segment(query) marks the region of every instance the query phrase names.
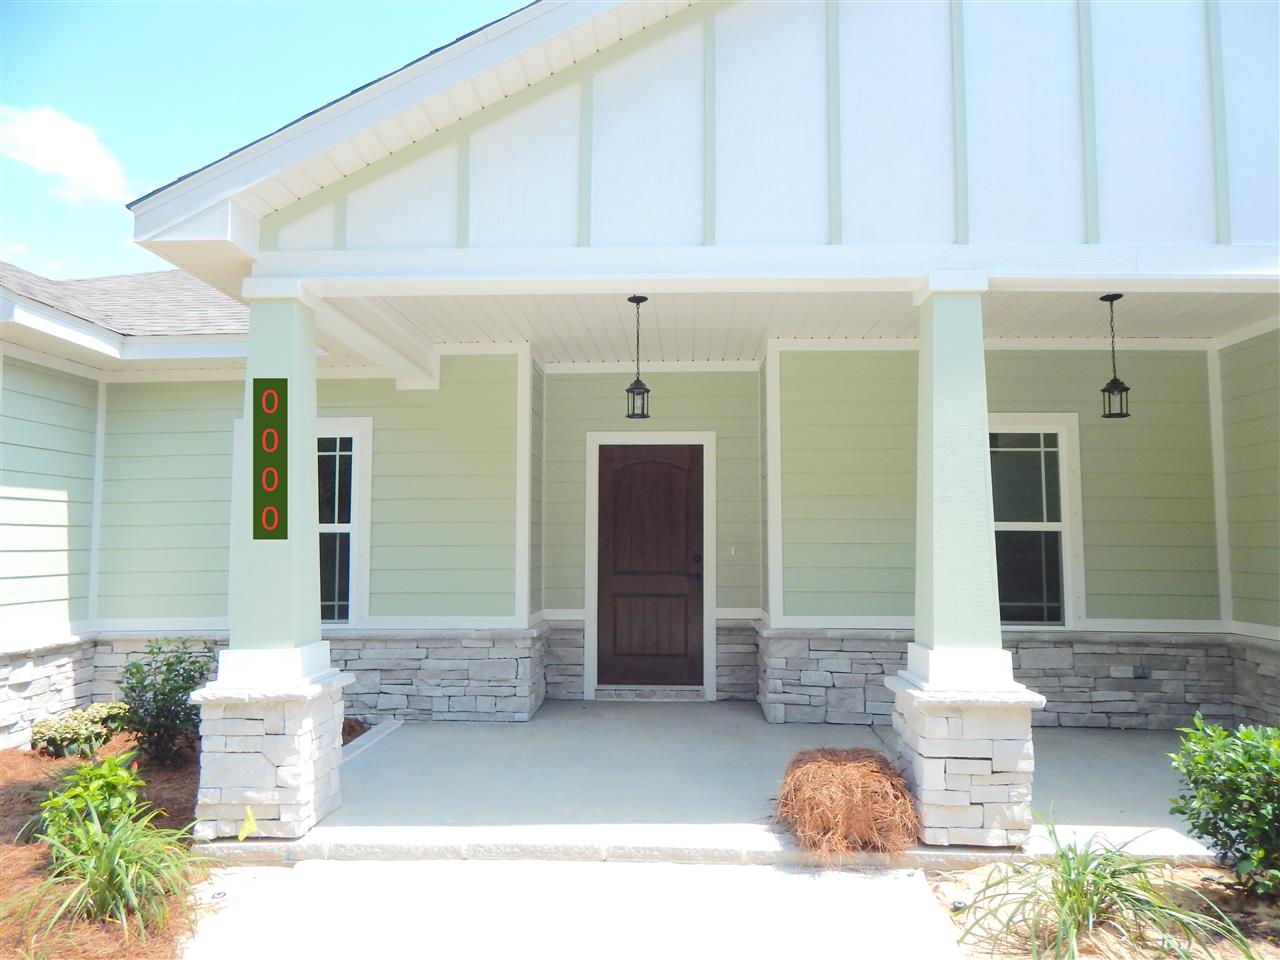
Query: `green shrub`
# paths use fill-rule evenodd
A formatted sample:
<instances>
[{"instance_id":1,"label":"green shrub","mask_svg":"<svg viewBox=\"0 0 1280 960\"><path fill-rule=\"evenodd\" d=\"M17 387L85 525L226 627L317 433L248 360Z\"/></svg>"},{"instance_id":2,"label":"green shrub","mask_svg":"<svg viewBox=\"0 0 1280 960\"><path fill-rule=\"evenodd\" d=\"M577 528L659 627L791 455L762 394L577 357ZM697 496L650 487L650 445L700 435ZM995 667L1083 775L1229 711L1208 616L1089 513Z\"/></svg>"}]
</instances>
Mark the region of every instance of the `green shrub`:
<instances>
[{"instance_id":1,"label":"green shrub","mask_svg":"<svg viewBox=\"0 0 1280 960\"><path fill-rule=\"evenodd\" d=\"M72 824L92 812L98 821L108 830L118 819L136 817L146 807L140 800L140 790L145 784L135 773L136 765L130 753L106 758L95 764L83 764L62 775L59 788L49 793L41 805L40 811L23 826L16 838L17 842L30 842L40 835L65 838L69 835Z\"/></svg>"},{"instance_id":2,"label":"green shrub","mask_svg":"<svg viewBox=\"0 0 1280 960\"><path fill-rule=\"evenodd\" d=\"M188 845L189 829L177 830L155 828L150 822L157 812L117 818L110 825L100 822L91 806L84 815L72 814L64 836L41 836L51 845L52 861L44 880L19 908L30 945L49 934L61 919L106 920L119 923L127 937L131 932L143 937L167 919L171 896L179 909L185 912L192 885L203 877L212 861L192 851Z\"/></svg>"},{"instance_id":3,"label":"green shrub","mask_svg":"<svg viewBox=\"0 0 1280 960\"><path fill-rule=\"evenodd\" d=\"M128 704L122 701L105 701L91 704L84 708L83 712L90 721L100 724L109 734L113 735L126 729L126 720L129 709Z\"/></svg>"},{"instance_id":4,"label":"green shrub","mask_svg":"<svg viewBox=\"0 0 1280 960\"><path fill-rule=\"evenodd\" d=\"M150 643L144 657L125 665L121 673L120 685L123 699L130 709L126 717L126 728L136 734L139 748L153 761L163 764L177 763L193 748L199 725L200 709L189 701L189 695L207 680L213 669L212 648L208 644L194 650L186 640L168 649L156 642Z\"/></svg>"},{"instance_id":5,"label":"green shrub","mask_svg":"<svg viewBox=\"0 0 1280 960\"><path fill-rule=\"evenodd\" d=\"M1106 842L1062 845L1052 824L1048 830L1054 854L1046 860L1009 863L998 869L964 909L971 919L961 938L975 937L1026 949L1030 958L1077 959L1082 953L1129 956L1133 947L1155 955L1193 960L1197 946L1209 956L1222 956L1216 947L1224 940L1247 958L1254 956L1245 938L1226 915L1196 889L1163 876L1163 867L1156 859L1136 857Z\"/></svg>"},{"instance_id":6,"label":"green shrub","mask_svg":"<svg viewBox=\"0 0 1280 960\"><path fill-rule=\"evenodd\" d=\"M124 721L129 709L127 704L121 702L94 703L82 710L73 710L60 717L42 719L33 725L31 747L56 757L71 756L92 756L100 746L125 727Z\"/></svg>"},{"instance_id":7,"label":"green shrub","mask_svg":"<svg viewBox=\"0 0 1280 960\"><path fill-rule=\"evenodd\" d=\"M1171 812L1186 818L1191 833L1208 841L1226 862L1233 865L1241 882L1260 896L1280 896L1280 728L1242 725L1231 732L1216 724L1206 724L1197 713L1191 728L1184 728L1179 752L1170 755L1183 781L1182 790L1172 803Z\"/></svg>"}]
</instances>

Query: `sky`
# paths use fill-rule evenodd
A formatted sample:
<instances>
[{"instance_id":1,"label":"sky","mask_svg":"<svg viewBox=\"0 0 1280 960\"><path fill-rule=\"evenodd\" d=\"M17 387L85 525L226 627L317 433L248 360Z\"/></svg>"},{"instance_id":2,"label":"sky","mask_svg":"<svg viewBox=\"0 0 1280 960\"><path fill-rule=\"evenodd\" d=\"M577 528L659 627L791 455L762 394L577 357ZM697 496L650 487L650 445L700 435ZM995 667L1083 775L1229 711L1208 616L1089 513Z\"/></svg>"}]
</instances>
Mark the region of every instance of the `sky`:
<instances>
[{"instance_id":1,"label":"sky","mask_svg":"<svg viewBox=\"0 0 1280 960\"><path fill-rule=\"evenodd\" d=\"M524 5L525 0L358 2L155 0L151 2L59 2L55 0L0 0L0 258L42 275L57 278L97 276L171 268L169 264L132 243L132 218L123 204L264 135L343 94Z\"/></svg>"}]
</instances>

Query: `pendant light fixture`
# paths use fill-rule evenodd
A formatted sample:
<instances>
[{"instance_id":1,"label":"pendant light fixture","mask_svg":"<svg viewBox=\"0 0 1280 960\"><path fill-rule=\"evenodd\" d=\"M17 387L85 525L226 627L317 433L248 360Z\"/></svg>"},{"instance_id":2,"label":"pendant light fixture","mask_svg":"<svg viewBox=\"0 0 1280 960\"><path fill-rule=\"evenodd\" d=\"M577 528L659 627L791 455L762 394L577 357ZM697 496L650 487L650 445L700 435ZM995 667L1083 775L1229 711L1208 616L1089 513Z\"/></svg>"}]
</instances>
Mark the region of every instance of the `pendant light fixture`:
<instances>
[{"instance_id":1,"label":"pendant light fixture","mask_svg":"<svg viewBox=\"0 0 1280 960\"><path fill-rule=\"evenodd\" d=\"M1119 379L1116 369L1115 327L1114 304L1124 296L1119 293L1110 293L1099 297L1100 301L1107 303L1110 311L1110 325L1112 378L1101 390L1103 397L1103 418L1129 418L1128 401L1129 387Z\"/></svg>"},{"instance_id":2,"label":"pendant light fixture","mask_svg":"<svg viewBox=\"0 0 1280 960\"><path fill-rule=\"evenodd\" d=\"M636 316L636 377L633 383L626 389L627 399L627 409L626 418L631 419L649 419L648 400L650 391L640 377L640 305L647 301L647 297L640 295L632 295L626 299L635 306Z\"/></svg>"}]
</instances>

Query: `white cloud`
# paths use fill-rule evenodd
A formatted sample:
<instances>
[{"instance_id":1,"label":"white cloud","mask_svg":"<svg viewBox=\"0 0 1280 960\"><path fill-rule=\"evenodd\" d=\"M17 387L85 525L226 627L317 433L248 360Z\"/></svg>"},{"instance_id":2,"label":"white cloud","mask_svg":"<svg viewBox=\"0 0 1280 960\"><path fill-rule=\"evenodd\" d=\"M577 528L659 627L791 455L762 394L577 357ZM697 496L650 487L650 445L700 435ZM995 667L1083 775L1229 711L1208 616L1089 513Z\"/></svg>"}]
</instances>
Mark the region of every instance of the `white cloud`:
<instances>
[{"instance_id":1,"label":"white cloud","mask_svg":"<svg viewBox=\"0 0 1280 960\"><path fill-rule=\"evenodd\" d=\"M54 193L75 204L91 199L121 203L128 198L123 170L116 159L99 140L94 130L51 108L41 107L26 109L0 105L0 154L61 180Z\"/></svg>"},{"instance_id":2,"label":"white cloud","mask_svg":"<svg viewBox=\"0 0 1280 960\"><path fill-rule=\"evenodd\" d=\"M18 242L12 242L6 244L3 252L7 255L18 255L30 252L27 244Z\"/></svg>"}]
</instances>

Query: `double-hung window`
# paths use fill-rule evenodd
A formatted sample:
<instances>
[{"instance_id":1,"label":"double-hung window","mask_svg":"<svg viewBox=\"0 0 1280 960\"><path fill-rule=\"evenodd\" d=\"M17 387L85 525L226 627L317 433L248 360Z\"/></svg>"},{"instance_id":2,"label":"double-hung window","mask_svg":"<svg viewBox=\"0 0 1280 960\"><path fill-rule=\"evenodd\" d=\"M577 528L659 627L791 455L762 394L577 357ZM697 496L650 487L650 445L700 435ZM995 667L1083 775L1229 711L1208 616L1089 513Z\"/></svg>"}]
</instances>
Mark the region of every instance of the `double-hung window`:
<instances>
[{"instance_id":1,"label":"double-hung window","mask_svg":"<svg viewBox=\"0 0 1280 960\"><path fill-rule=\"evenodd\" d=\"M318 474L320 584L322 621L327 623L348 622L351 616L352 494L354 466L354 438L350 436L322 436L317 439Z\"/></svg>"},{"instance_id":2,"label":"double-hung window","mask_svg":"<svg viewBox=\"0 0 1280 960\"><path fill-rule=\"evenodd\" d=\"M1012 624L1061 624L1066 623L1065 542L1062 433L1060 432L993 432L989 434L1001 622Z\"/></svg>"}]
</instances>

